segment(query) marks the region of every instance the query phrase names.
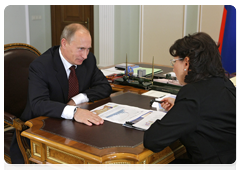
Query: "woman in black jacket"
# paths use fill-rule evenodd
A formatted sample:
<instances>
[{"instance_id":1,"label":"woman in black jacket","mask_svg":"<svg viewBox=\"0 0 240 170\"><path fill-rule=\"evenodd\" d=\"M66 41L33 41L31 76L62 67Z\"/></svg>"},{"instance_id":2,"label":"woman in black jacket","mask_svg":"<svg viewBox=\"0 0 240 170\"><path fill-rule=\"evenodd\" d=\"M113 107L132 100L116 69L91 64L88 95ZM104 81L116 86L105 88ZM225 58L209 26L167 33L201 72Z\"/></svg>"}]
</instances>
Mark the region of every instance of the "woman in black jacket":
<instances>
[{"instance_id":1,"label":"woman in black jacket","mask_svg":"<svg viewBox=\"0 0 240 170\"><path fill-rule=\"evenodd\" d=\"M178 139L185 145L188 154L193 163L211 163L215 164L224 163L222 164L234 163L236 159L236 88L232 83L225 75L225 71L222 66L220 53L216 44L210 36L205 33L198 33L184 37L176 41L170 48L170 54L175 58L171 60L173 69L179 82L183 86L177 95L176 99L170 98L163 99L162 107L169 111L162 120L158 120L144 133L144 146L154 152L158 152L162 150L167 146Z\"/></svg>"}]
</instances>

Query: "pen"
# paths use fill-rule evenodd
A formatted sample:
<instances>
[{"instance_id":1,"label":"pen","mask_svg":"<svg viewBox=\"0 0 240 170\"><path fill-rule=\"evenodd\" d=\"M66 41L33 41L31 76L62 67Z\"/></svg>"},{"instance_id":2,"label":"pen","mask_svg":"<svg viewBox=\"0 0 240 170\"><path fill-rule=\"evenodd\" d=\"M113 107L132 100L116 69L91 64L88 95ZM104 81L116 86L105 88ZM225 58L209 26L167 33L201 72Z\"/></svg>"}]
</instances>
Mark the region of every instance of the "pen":
<instances>
[{"instance_id":1,"label":"pen","mask_svg":"<svg viewBox=\"0 0 240 170\"><path fill-rule=\"evenodd\" d=\"M154 99L150 101L150 105L154 104L153 103L153 102L157 102L161 104L162 103L165 101L157 101Z\"/></svg>"}]
</instances>

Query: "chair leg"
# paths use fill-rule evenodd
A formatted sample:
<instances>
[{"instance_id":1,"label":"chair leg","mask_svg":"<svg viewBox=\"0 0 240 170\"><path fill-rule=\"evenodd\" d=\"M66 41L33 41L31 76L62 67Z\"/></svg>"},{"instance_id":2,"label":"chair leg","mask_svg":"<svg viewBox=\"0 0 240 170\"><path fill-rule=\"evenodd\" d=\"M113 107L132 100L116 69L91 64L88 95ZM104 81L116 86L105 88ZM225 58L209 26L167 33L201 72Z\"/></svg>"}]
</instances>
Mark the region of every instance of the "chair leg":
<instances>
[{"instance_id":1,"label":"chair leg","mask_svg":"<svg viewBox=\"0 0 240 170\"><path fill-rule=\"evenodd\" d=\"M22 142L20 131L16 129L16 134L18 145L20 149L24 159L25 163L25 164L29 164L29 159L25 149Z\"/></svg>"}]
</instances>

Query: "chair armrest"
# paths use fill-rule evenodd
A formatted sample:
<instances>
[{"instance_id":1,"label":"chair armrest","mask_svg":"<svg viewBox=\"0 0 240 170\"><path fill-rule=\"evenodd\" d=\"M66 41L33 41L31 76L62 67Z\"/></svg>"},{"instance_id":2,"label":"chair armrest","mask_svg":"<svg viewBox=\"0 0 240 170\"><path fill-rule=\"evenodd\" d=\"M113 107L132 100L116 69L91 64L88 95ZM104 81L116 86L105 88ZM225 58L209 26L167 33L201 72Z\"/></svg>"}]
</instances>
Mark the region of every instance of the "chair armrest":
<instances>
[{"instance_id":1,"label":"chair armrest","mask_svg":"<svg viewBox=\"0 0 240 170\"><path fill-rule=\"evenodd\" d=\"M25 122L24 122L20 119L13 115L7 112L4 112L4 123L6 123L11 126L20 131L24 130L28 128L25 124Z\"/></svg>"},{"instance_id":2,"label":"chair armrest","mask_svg":"<svg viewBox=\"0 0 240 170\"><path fill-rule=\"evenodd\" d=\"M26 123L21 120L22 119L17 118L15 119L14 119L13 123L13 127L20 131L26 130L28 127L24 124Z\"/></svg>"},{"instance_id":3,"label":"chair armrest","mask_svg":"<svg viewBox=\"0 0 240 170\"><path fill-rule=\"evenodd\" d=\"M25 140L25 138L22 138L20 134L21 132L22 131L28 128L24 123L24 122L15 116L7 112L4 112L4 123L5 123L15 128L16 136L19 147L24 159L24 162L27 164L29 164L30 152L29 148L30 148Z\"/></svg>"},{"instance_id":4,"label":"chair armrest","mask_svg":"<svg viewBox=\"0 0 240 170\"><path fill-rule=\"evenodd\" d=\"M4 123L9 124L7 125L13 126L13 120L17 118L13 115L9 113L4 111Z\"/></svg>"}]
</instances>

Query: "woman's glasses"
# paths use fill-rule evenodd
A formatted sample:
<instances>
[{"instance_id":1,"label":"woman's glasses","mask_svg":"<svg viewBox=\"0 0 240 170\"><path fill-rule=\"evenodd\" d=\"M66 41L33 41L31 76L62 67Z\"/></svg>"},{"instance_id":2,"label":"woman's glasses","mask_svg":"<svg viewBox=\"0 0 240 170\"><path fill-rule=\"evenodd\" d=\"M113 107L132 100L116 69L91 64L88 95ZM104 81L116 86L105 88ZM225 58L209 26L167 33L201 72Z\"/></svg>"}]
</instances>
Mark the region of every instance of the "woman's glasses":
<instances>
[{"instance_id":1,"label":"woman's glasses","mask_svg":"<svg viewBox=\"0 0 240 170\"><path fill-rule=\"evenodd\" d=\"M177 60L183 60L183 58L180 58L176 59L171 59L170 62L173 67L174 65L175 64Z\"/></svg>"}]
</instances>

